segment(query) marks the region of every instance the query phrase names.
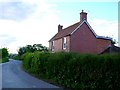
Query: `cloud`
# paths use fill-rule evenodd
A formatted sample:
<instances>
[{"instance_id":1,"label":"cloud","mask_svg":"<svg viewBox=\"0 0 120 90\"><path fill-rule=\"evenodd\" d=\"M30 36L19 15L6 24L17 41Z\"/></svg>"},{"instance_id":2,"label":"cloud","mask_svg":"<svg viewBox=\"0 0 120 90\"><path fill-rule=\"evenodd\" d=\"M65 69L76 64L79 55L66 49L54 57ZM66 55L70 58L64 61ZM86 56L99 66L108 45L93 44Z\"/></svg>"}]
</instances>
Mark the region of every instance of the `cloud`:
<instances>
[{"instance_id":1,"label":"cloud","mask_svg":"<svg viewBox=\"0 0 120 90\"><path fill-rule=\"evenodd\" d=\"M57 10L54 9L55 5L51 4L47 4L47 3L41 0L31 0L31 2L25 0L20 0L16 3L16 2L5 2L4 8L6 4L7 5L8 5L10 9L9 13L7 10L9 10L7 6L6 9L5 13L9 15L6 16L4 15L5 18L4 19L0 19L0 33L1 37L0 38L2 43L0 43L0 46L4 47L8 47L10 51L10 52L14 53L18 53L17 52L16 50L20 47L30 44L40 43L46 46L48 46L48 40L55 34L57 30L56 30L58 22L58 18L56 12L57 14ZM34 7L32 13L28 13L29 11L28 9L30 5L30 10L33 6ZM19 11L21 13L20 14L16 14L17 12L15 11ZM22 12L25 15L21 16ZM17 4L15 6L14 3ZM26 8L25 9L25 10L22 9ZM24 6L19 6L22 5ZM18 10L22 10L20 11ZM13 4L13 7L12 5ZM28 4L28 7L27 6Z\"/></svg>"},{"instance_id":2,"label":"cloud","mask_svg":"<svg viewBox=\"0 0 120 90\"><path fill-rule=\"evenodd\" d=\"M28 16L34 12L35 6L32 6L32 5L21 2L0 2L0 19L5 19L9 20L7 19L14 20L19 20L19 21L24 19L28 17Z\"/></svg>"},{"instance_id":3,"label":"cloud","mask_svg":"<svg viewBox=\"0 0 120 90\"><path fill-rule=\"evenodd\" d=\"M16 38L12 36L5 34L1 35L0 36L0 45L3 46L8 46L12 43L16 41Z\"/></svg>"},{"instance_id":4,"label":"cloud","mask_svg":"<svg viewBox=\"0 0 120 90\"><path fill-rule=\"evenodd\" d=\"M93 19L95 20L90 21L92 20L88 20L91 22L89 22L93 29L96 33L97 34L101 36L106 36L111 37L117 41L118 43L118 21L116 20L112 21L108 20L103 19L105 20L99 19Z\"/></svg>"}]
</instances>

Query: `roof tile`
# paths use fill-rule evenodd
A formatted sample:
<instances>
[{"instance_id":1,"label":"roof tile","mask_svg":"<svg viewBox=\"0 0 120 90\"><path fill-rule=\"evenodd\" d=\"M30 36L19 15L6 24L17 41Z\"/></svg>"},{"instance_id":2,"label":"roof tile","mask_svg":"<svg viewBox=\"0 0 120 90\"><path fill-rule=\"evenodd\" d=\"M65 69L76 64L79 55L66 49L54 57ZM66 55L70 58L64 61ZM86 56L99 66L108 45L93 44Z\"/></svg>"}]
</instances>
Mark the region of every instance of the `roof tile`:
<instances>
[{"instance_id":1,"label":"roof tile","mask_svg":"<svg viewBox=\"0 0 120 90\"><path fill-rule=\"evenodd\" d=\"M78 22L74 24L70 26L69 26L66 28L65 28L59 32L53 37L49 40L49 41L58 39L65 36L69 35L79 26L81 22Z\"/></svg>"}]
</instances>

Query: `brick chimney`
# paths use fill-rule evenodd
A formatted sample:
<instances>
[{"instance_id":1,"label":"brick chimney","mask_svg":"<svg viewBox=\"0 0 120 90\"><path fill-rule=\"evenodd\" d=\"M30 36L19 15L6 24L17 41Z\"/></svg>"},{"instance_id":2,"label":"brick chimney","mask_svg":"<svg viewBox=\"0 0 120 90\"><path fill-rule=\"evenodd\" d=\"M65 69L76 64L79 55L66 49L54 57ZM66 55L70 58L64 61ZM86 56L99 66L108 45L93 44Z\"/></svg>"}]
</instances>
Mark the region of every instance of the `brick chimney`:
<instances>
[{"instance_id":1,"label":"brick chimney","mask_svg":"<svg viewBox=\"0 0 120 90\"><path fill-rule=\"evenodd\" d=\"M63 26L59 24L58 27L58 32L60 32L61 31Z\"/></svg>"},{"instance_id":2,"label":"brick chimney","mask_svg":"<svg viewBox=\"0 0 120 90\"><path fill-rule=\"evenodd\" d=\"M82 12L80 14L80 21L83 21L85 18L87 21L87 14L86 11L85 13L83 9Z\"/></svg>"}]
</instances>

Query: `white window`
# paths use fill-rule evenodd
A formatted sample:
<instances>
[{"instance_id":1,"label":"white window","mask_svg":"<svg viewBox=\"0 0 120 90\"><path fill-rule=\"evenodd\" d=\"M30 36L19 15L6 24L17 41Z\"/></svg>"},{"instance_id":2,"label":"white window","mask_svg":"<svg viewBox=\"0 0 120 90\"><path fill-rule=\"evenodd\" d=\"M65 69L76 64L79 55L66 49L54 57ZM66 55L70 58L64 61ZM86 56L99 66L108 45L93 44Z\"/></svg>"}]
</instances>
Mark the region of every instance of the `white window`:
<instances>
[{"instance_id":1,"label":"white window","mask_svg":"<svg viewBox=\"0 0 120 90\"><path fill-rule=\"evenodd\" d=\"M54 50L54 41L52 41L52 50Z\"/></svg>"},{"instance_id":2,"label":"white window","mask_svg":"<svg viewBox=\"0 0 120 90\"><path fill-rule=\"evenodd\" d=\"M63 40L63 46L62 44L64 50L65 48L66 50L66 37L64 37Z\"/></svg>"}]
</instances>

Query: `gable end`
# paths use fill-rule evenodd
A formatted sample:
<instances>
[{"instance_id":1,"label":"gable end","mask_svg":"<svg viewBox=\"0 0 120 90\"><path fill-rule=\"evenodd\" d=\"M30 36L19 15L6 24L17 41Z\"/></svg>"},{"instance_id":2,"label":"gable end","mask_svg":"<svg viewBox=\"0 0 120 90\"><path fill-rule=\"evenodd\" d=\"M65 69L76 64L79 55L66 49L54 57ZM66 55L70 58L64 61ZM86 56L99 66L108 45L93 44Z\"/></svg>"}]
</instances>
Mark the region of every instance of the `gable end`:
<instances>
[{"instance_id":1,"label":"gable end","mask_svg":"<svg viewBox=\"0 0 120 90\"><path fill-rule=\"evenodd\" d=\"M82 23L71 33L71 35L75 33L73 32L76 32L85 22L87 25L90 29L91 30L95 37L97 37L97 35L89 24L85 19L84 19Z\"/></svg>"},{"instance_id":2,"label":"gable end","mask_svg":"<svg viewBox=\"0 0 120 90\"><path fill-rule=\"evenodd\" d=\"M82 23L74 30L73 31L70 35L74 34L74 32L76 32L85 22L90 29L93 34L97 39L101 39L110 40L111 42L112 38L103 36L98 36L94 31L90 25L86 20L85 18Z\"/></svg>"}]
</instances>

